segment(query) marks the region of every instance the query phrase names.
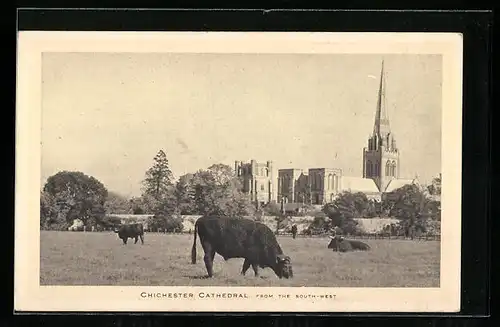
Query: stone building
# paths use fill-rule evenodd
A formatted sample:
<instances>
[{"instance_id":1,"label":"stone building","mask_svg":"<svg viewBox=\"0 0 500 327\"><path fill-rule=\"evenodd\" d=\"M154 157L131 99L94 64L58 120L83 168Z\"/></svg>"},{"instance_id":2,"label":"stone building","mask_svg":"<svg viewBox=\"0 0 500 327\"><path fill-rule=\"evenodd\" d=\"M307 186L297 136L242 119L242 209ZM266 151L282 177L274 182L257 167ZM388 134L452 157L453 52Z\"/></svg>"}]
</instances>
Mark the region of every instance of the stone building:
<instances>
[{"instance_id":1,"label":"stone building","mask_svg":"<svg viewBox=\"0 0 500 327\"><path fill-rule=\"evenodd\" d=\"M294 203L301 202L298 198L298 192L301 186L297 185L299 178L303 173L303 169L296 169L293 168L289 169L280 169L278 172L278 184L277 199L279 203L283 199L285 203Z\"/></svg>"},{"instance_id":2,"label":"stone building","mask_svg":"<svg viewBox=\"0 0 500 327\"><path fill-rule=\"evenodd\" d=\"M373 179L377 185L378 189L384 192L392 180L399 178L399 153L394 136L391 132L387 110L385 91L384 67L382 62L382 67L375 119L374 127L372 135L368 138L368 147L363 148L363 177Z\"/></svg>"},{"instance_id":3,"label":"stone building","mask_svg":"<svg viewBox=\"0 0 500 327\"><path fill-rule=\"evenodd\" d=\"M311 204L322 204L332 202L337 194L341 191L341 184L342 170L335 168L315 168L313 169L309 169L309 181L311 193Z\"/></svg>"},{"instance_id":4,"label":"stone building","mask_svg":"<svg viewBox=\"0 0 500 327\"><path fill-rule=\"evenodd\" d=\"M275 200L273 191L274 187L273 166L272 161L268 161L265 163L259 163L255 160L252 159L248 164L242 161L235 161L235 174L242 179L243 185L243 192L248 194L251 200L259 205L264 205Z\"/></svg>"}]
</instances>

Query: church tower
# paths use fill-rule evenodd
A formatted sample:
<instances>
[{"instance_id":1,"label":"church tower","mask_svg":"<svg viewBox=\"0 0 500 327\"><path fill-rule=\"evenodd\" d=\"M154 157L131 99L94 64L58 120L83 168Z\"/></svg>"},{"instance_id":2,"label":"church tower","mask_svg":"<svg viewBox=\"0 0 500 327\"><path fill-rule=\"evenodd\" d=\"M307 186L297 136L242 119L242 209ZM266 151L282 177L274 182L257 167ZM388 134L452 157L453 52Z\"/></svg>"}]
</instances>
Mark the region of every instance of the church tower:
<instances>
[{"instance_id":1,"label":"church tower","mask_svg":"<svg viewBox=\"0 0 500 327\"><path fill-rule=\"evenodd\" d=\"M363 149L363 177L373 179L381 192L384 192L387 186L391 180L399 178L399 153L394 136L391 132L387 110L385 91L385 87L384 63L382 60L382 65L375 119L373 133L368 139L368 146Z\"/></svg>"}]
</instances>

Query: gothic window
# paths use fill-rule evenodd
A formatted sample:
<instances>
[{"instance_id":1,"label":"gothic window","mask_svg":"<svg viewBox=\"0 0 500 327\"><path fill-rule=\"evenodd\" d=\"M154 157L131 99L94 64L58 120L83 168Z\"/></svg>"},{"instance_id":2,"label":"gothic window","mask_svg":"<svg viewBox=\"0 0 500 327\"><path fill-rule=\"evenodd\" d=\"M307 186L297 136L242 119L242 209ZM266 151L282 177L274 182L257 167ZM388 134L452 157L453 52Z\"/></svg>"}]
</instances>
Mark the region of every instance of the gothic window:
<instances>
[{"instance_id":1,"label":"gothic window","mask_svg":"<svg viewBox=\"0 0 500 327\"><path fill-rule=\"evenodd\" d=\"M317 183L318 189L322 189L323 184L322 186L322 184L321 177L318 173L317 178Z\"/></svg>"},{"instance_id":2,"label":"gothic window","mask_svg":"<svg viewBox=\"0 0 500 327\"><path fill-rule=\"evenodd\" d=\"M329 174L328 179L328 188L329 190L333 188L333 175L331 174Z\"/></svg>"},{"instance_id":3,"label":"gothic window","mask_svg":"<svg viewBox=\"0 0 500 327\"><path fill-rule=\"evenodd\" d=\"M264 185L263 183L261 186L261 191L264 191L265 190Z\"/></svg>"},{"instance_id":4,"label":"gothic window","mask_svg":"<svg viewBox=\"0 0 500 327\"><path fill-rule=\"evenodd\" d=\"M385 174L386 176L390 176L390 170L391 166L390 161L387 161L385 168Z\"/></svg>"},{"instance_id":5,"label":"gothic window","mask_svg":"<svg viewBox=\"0 0 500 327\"><path fill-rule=\"evenodd\" d=\"M334 182L334 189L337 193L338 191L338 176L336 175L333 176Z\"/></svg>"},{"instance_id":6,"label":"gothic window","mask_svg":"<svg viewBox=\"0 0 500 327\"><path fill-rule=\"evenodd\" d=\"M392 176L396 176L396 165L395 161L392 161Z\"/></svg>"},{"instance_id":7,"label":"gothic window","mask_svg":"<svg viewBox=\"0 0 500 327\"><path fill-rule=\"evenodd\" d=\"M366 169L367 171L366 170L367 177L371 177L372 175L372 165L371 161L367 161Z\"/></svg>"}]
</instances>

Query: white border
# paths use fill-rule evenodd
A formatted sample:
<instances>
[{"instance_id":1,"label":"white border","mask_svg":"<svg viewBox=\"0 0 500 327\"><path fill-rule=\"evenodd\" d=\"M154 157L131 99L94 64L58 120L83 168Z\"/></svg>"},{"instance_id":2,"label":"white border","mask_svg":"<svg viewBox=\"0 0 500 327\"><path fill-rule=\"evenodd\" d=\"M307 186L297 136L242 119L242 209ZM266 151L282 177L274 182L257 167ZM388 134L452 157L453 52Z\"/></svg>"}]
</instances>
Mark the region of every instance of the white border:
<instances>
[{"instance_id":1,"label":"white border","mask_svg":"<svg viewBox=\"0 0 500 327\"><path fill-rule=\"evenodd\" d=\"M433 33L333 33L189 32L29 32L18 33L18 67L16 137L15 272L15 311L195 311L336 312L455 312L460 310L461 199L462 39L461 34ZM41 101L41 52L137 52L272 53L359 53L369 54L386 53L441 54L443 59L442 136L442 226L440 288L309 288L285 287L265 288L266 293L291 294L290 300L255 300L255 295L264 289L255 287L181 287L39 286L40 256L39 205L40 175ZM195 294L195 299L141 299L140 292L189 292ZM251 299L196 299L196 293L209 291L246 293ZM295 294L335 294L335 300L295 300Z\"/></svg>"}]
</instances>

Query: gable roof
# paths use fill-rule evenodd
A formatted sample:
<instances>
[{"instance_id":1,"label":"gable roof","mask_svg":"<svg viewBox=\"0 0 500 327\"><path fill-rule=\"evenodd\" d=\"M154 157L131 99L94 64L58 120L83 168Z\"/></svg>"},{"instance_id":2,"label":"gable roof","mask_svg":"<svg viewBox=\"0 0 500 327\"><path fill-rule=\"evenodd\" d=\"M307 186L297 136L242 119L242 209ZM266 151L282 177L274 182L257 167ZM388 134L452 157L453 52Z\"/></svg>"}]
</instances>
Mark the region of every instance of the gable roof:
<instances>
[{"instance_id":1,"label":"gable roof","mask_svg":"<svg viewBox=\"0 0 500 327\"><path fill-rule=\"evenodd\" d=\"M388 184L385 190L385 192L392 192L399 188L400 188L406 185L417 184L418 184L418 181L415 179L392 179Z\"/></svg>"},{"instance_id":2,"label":"gable roof","mask_svg":"<svg viewBox=\"0 0 500 327\"><path fill-rule=\"evenodd\" d=\"M380 192L378 188L373 179L358 177L353 177L343 176L341 179L341 190L344 191L358 192L369 193L378 193Z\"/></svg>"}]
</instances>

